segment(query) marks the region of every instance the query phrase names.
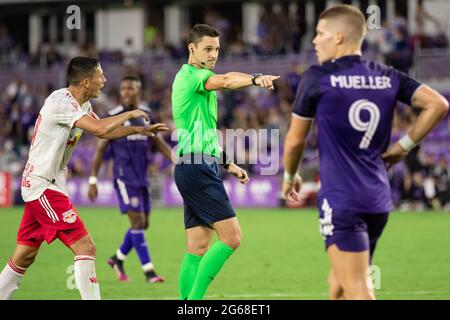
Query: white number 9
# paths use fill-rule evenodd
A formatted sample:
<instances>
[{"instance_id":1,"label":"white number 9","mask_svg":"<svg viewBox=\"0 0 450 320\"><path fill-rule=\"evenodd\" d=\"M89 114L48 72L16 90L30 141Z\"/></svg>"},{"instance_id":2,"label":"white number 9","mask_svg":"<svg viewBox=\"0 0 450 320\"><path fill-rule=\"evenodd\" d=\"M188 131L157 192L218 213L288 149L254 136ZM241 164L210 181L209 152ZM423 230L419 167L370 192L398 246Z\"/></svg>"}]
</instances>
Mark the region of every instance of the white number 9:
<instances>
[{"instance_id":1,"label":"white number 9","mask_svg":"<svg viewBox=\"0 0 450 320\"><path fill-rule=\"evenodd\" d=\"M360 143L359 148L362 149L367 149L373 137L379 123L380 119L380 113L379 109L376 104L364 99L356 101L352 104L349 110L349 120L352 127L358 131L365 133ZM367 110L370 115L369 121L365 122L361 119L361 110Z\"/></svg>"}]
</instances>

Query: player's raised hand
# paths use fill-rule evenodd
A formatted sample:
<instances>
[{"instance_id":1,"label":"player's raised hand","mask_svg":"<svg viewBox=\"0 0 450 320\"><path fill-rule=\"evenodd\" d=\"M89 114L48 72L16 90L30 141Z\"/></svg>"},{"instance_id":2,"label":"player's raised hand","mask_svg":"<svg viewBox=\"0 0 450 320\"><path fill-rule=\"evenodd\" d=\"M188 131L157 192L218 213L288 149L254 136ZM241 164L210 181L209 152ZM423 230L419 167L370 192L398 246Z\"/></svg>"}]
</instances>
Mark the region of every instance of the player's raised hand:
<instances>
[{"instance_id":1,"label":"player's raised hand","mask_svg":"<svg viewBox=\"0 0 450 320\"><path fill-rule=\"evenodd\" d=\"M241 183L244 184L248 183L249 181L248 173L246 171L235 164L233 163L231 163L228 168L228 172L237 178L238 178Z\"/></svg>"},{"instance_id":2,"label":"player's raised hand","mask_svg":"<svg viewBox=\"0 0 450 320\"><path fill-rule=\"evenodd\" d=\"M300 199L300 192L302 181L301 176L297 174L296 176L295 176L293 181L289 181L285 180L283 181L282 190L282 197L287 200L294 201L299 201Z\"/></svg>"},{"instance_id":3,"label":"player's raised hand","mask_svg":"<svg viewBox=\"0 0 450 320\"><path fill-rule=\"evenodd\" d=\"M156 134L157 133L161 131L168 131L169 129L169 128L166 124L162 123L156 123L156 124L144 126L142 127L141 128L139 133L143 135L150 136L155 136Z\"/></svg>"},{"instance_id":4,"label":"player's raised hand","mask_svg":"<svg viewBox=\"0 0 450 320\"><path fill-rule=\"evenodd\" d=\"M149 121L149 115L148 113L138 109L130 111L131 118L137 118L142 117L147 121Z\"/></svg>"},{"instance_id":5,"label":"player's raised hand","mask_svg":"<svg viewBox=\"0 0 450 320\"><path fill-rule=\"evenodd\" d=\"M273 82L276 80L280 79L280 76L268 75L264 75L255 79L255 82L258 86L272 90L274 90L274 87Z\"/></svg>"},{"instance_id":6,"label":"player's raised hand","mask_svg":"<svg viewBox=\"0 0 450 320\"><path fill-rule=\"evenodd\" d=\"M381 156L384 161L388 166L388 168L394 164L404 159L408 153L408 152L403 149L398 142L389 147Z\"/></svg>"},{"instance_id":7,"label":"player's raised hand","mask_svg":"<svg viewBox=\"0 0 450 320\"><path fill-rule=\"evenodd\" d=\"M92 202L96 200L98 195L98 192L96 184L90 184L89 187L88 192L88 196L89 198Z\"/></svg>"}]
</instances>

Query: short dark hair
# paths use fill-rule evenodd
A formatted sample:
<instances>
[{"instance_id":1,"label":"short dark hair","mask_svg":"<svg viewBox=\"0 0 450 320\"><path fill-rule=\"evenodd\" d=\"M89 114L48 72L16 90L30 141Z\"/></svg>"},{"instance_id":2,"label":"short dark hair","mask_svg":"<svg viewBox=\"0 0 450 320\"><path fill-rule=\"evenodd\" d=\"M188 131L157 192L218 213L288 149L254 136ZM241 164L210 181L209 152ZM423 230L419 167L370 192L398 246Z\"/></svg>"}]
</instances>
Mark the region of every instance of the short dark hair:
<instances>
[{"instance_id":1,"label":"short dark hair","mask_svg":"<svg viewBox=\"0 0 450 320\"><path fill-rule=\"evenodd\" d=\"M189 35L188 44L192 43L197 46L198 42L202 41L201 40L204 36L215 37L219 37L220 33L217 29L213 27L206 24L196 24L191 30Z\"/></svg>"},{"instance_id":2,"label":"short dark hair","mask_svg":"<svg viewBox=\"0 0 450 320\"><path fill-rule=\"evenodd\" d=\"M134 75L128 75L123 77L122 76L121 82L126 81L135 81L141 83L141 79L138 77Z\"/></svg>"},{"instance_id":3,"label":"short dark hair","mask_svg":"<svg viewBox=\"0 0 450 320\"><path fill-rule=\"evenodd\" d=\"M99 60L95 58L85 57L76 57L71 59L68 65L67 71L66 75L69 85L75 85L79 84L82 80L86 78L90 78L96 69L99 65Z\"/></svg>"}]
</instances>

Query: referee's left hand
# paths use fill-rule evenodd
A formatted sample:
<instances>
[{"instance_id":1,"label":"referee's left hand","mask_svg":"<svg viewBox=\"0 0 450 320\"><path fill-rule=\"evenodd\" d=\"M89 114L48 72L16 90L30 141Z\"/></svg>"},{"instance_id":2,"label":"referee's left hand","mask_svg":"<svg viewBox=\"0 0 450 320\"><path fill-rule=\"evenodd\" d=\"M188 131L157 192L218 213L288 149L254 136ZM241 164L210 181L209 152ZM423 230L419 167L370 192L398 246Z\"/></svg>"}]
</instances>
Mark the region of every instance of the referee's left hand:
<instances>
[{"instance_id":1,"label":"referee's left hand","mask_svg":"<svg viewBox=\"0 0 450 320\"><path fill-rule=\"evenodd\" d=\"M228 168L228 172L234 176L239 179L239 181L243 184L245 184L249 182L249 178L247 172L243 169L237 166L236 164L232 163L231 163Z\"/></svg>"}]
</instances>

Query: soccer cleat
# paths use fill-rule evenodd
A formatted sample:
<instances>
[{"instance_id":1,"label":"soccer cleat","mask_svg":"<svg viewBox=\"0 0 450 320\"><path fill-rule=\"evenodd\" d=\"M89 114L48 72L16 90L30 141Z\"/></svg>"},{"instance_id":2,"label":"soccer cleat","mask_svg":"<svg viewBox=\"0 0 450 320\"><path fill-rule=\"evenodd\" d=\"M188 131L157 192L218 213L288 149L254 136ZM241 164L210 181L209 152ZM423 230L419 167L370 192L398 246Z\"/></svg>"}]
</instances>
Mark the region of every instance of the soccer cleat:
<instances>
[{"instance_id":1,"label":"soccer cleat","mask_svg":"<svg viewBox=\"0 0 450 320\"><path fill-rule=\"evenodd\" d=\"M108 259L108 263L116 272L119 281L125 282L129 281L129 279L125 272L124 268L123 261L119 260L115 255Z\"/></svg>"},{"instance_id":2,"label":"soccer cleat","mask_svg":"<svg viewBox=\"0 0 450 320\"><path fill-rule=\"evenodd\" d=\"M152 270L145 273L146 278L146 282L154 283L163 282L164 282L164 278L160 276L159 276Z\"/></svg>"}]
</instances>

